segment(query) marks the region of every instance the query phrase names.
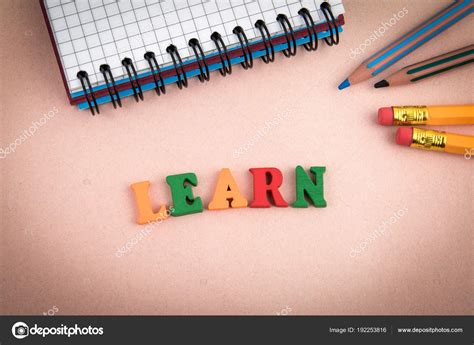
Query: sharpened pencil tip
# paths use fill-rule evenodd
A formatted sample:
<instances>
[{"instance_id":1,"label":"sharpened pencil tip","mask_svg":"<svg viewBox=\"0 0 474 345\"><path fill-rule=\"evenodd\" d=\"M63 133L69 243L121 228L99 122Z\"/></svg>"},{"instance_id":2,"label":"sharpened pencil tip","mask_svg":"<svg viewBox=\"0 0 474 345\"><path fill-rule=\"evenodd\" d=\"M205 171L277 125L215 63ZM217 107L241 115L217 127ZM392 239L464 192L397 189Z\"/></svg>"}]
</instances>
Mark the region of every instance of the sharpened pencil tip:
<instances>
[{"instance_id":1,"label":"sharpened pencil tip","mask_svg":"<svg viewBox=\"0 0 474 345\"><path fill-rule=\"evenodd\" d=\"M339 91L340 90L344 89L350 86L350 83L348 79L345 79L338 87Z\"/></svg>"},{"instance_id":2,"label":"sharpened pencil tip","mask_svg":"<svg viewBox=\"0 0 474 345\"><path fill-rule=\"evenodd\" d=\"M375 89L376 88L388 87L389 85L389 84L386 80L382 80L380 81L375 84L374 85Z\"/></svg>"}]
</instances>

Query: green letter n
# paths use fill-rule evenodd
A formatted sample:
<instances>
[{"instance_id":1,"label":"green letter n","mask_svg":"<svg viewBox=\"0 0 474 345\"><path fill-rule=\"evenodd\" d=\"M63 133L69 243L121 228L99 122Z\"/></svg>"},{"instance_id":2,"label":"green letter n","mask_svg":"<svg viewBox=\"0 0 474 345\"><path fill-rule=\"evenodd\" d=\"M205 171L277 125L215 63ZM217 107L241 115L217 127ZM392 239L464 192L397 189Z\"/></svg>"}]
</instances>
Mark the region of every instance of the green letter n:
<instances>
[{"instance_id":1,"label":"green letter n","mask_svg":"<svg viewBox=\"0 0 474 345\"><path fill-rule=\"evenodd\" d=\"M295 170L296 180L296 200L293 205L293 207L298 208L307 208L309 204L306 199L306 197L311 200L315 207L326 207L327 204L324 198L323 175L326 169L325 167L311 167L310 170L315 176L315 182L312 181L311 177L307 175L303 168L301 166L297 166Z\"/></svg>"}]
</instances>

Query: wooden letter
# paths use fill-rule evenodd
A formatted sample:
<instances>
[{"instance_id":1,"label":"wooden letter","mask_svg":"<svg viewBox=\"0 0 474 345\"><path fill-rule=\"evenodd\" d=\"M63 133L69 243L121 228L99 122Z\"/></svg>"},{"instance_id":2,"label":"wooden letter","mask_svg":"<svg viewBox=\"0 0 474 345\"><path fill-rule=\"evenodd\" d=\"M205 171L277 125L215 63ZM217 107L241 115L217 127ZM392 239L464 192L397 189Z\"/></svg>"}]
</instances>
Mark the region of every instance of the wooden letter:
<instances>
[{"instance_id":1,"label":"wooden letter","mask_svg":"<svg viewBox=\"0 0 474 345\"><path fill-rule=\"evenodd\" d=\"M269 208L271 205L268 199L268 194L271 194L274 201L275 206L280 207L287 207L288 203L282 197L278 189L281 185L283 179L281 171L276 168L251 168L250 171L253 175L254 179L254 199L250 205L251 208Z\"/></svg>"},{"instance_id":2,"label":"wooden letter","mask_svg":"<svg viewBox=\"0 0 474 345\"><path fill-rule=\"evenodd\" d=\"M293 207L298 208L308 208L308 203L305 198L306 196L311 200L315 207L326 207L326 202L324 198L323 175L326 169L325 167L311 167L310 170L315 176L315 183L313 183L312 179L306 174L304 170L301 166L297 166L295 171L296 179L296 200L293 205Z\"/></svg>"},{"instance_id":3,"label":"wooden letter","mask_svg":"<svg viewBox=\"0 0 474 345\"><path fill-rule=\"evenodd\" d=\"M243 208L247 207L248 202L242 195L239 190L237 185L229 169L224 167L220 172L212 201L209 203L208 208L210 210L219 210L228 209L229 205L233 208Z\"/></svg>"},{"instance_id":4,"label":"wooden letter","mask_svg":"<svg viewBox=\"0 0 474 345\"><path fill-rule=\"evenodd\" d=\"M196 213L202 212L203 210L201 198L199 197L194 198L192 190L190 185L197 186L197 176L193 173L184 173L186 174L171 175L166 177L166 183L170 186L173 202L174 211L171 216L179 216Z\"/></svg>"},{"instance_id":5,"label":"wooden letter","mask_svg":"<svg viewBox=\"0 0 474 345\"><path fill-rule=\"evenodd\" d=\"M131 187L134 193L135 198L138 212L137 221L138 224L144 224L156 221L160 219L165 220L168 216L166 206L162 205L157 213L154 213L148 193L150 182L148 181L145 181L132 184Z\"/></svg>"}]
</instances>

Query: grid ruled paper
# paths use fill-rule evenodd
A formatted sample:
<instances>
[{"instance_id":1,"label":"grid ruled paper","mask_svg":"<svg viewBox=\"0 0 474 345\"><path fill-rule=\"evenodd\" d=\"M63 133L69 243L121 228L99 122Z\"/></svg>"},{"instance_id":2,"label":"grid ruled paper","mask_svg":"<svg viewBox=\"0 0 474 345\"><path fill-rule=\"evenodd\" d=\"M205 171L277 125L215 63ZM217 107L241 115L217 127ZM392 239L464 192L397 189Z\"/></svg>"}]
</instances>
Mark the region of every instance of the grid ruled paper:
<instances>
[{"instance_id":1,"label":"grid ruled paper","mask_svg":"<svg viewBox=\"0 0 474 345\"><path fill-rule=\"evenodd\" d=\"M148 64L144 58L145 51L153 51L160 66L169 65L172 60L166 49L171 43L177 47L183 60L194 57L194 53L187 43L192 38L197 38L206 54L214 52L216 48L210 37L214 31L219 32L228 48L239 43L237 36L232 33L233 28L238 25L242 27L250 41L260 39L260 32L253 26L258 19L264 20L272 36L284 32L275 17L281 13L286 14L295 30L305 27L304 19L297 13L303 6L309 10L316 24L326 21L319 7L323 0L291 0L283 1L259 0L208 0L202 1L186 0L44 0L53 33L69 88L70 93L83 90L76 75L81 69L88 72L92 86L103 85L105 80L99 70L100 65L106 63L110 66L115 79L120 80L126 76L126 72L121 63L122 58L128 57L133 60L138 73L148 71ZM341 0L329 0L334 17L345 12Z\"/></svg>"}]
</instances>

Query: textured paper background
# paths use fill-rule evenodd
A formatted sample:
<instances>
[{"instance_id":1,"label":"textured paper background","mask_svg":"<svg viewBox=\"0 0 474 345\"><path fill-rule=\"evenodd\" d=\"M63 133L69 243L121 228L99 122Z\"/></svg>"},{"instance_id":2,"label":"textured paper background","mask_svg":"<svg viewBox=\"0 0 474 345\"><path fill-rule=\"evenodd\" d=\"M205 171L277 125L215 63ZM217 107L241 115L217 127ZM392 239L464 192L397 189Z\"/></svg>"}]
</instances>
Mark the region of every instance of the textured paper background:
<instances>
[{"instance_id":1,"label":"textured paper background","mask_svg":"<svg viewBox=\"0 0 474 345\"><path fill-rule=\"evenodd\" d=\"M381 128L374 122L377 108L394 104L449 104L473 102L472 66L408 87L379 90L371 88L376 79L340 92L336 87L355 66L394 38L446 6L450 1L345 1L347 24L338 47L321 46L317 53L308 53L300 48L296 57L287 60L280 54L272 66L257 62L251 73L237 66L231 76L223 78L215 72L206 86L193 79L185 91L170 86L165 97L146 92L145 101L137 104L131 98L124 101L124 108L115 112L111 106L101 106L101 115L93 117L68 105L38 1L1 1L1 148L5 148L52 108L59 112L1 161L1 312L8 314L41 314L55 306L63 314L472 314L472 261L473 163L460 156L423 152L394 145L395 128ZM172 201L165 176L191 171L196 173L200 184L193 190L208 205L220 168L230 167L243 193L250 199L252 182L249 167L276 166L285 174L282 192L287 201L294 202L294 167L326 166L325 183L327 209L247 209L216 211L172 219L158 226L120 258L116 251L145 228L135 224L135 208L129 184L150 179L154 203ZM389 70L473 43L472 15ZM351 52L404 6L409 12L357 57L351 59ZM269 121L286 111L288 116L237 158L233 152L244 145ZM397 212L403 215L387 226L385 234L363 245L365 241ZM472 128L450 127L452 131L472 134ZM366 248L356 255L350 252L362 245Z\"/></svg>"}]
</instances>

